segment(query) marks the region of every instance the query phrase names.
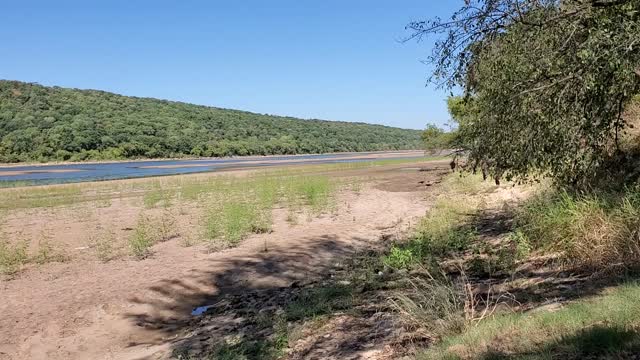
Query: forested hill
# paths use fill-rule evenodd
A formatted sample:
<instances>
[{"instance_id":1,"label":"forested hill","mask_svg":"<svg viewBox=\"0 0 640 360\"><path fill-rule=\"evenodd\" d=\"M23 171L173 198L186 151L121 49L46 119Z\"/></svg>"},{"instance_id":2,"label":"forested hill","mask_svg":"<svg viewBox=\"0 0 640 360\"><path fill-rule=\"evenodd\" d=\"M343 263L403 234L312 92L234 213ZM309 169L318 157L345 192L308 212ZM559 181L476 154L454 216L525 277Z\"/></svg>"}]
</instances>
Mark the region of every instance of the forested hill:
<instances>
[{"instance_id":1,"label":"forested hill","mask_svg":"<svg viewBox=\"0 0 640 360\"><path fill-rule=\"evenodd\" d=\"M199 156L219 156L285 154L411 149L420 147L420 131L402 129L370 124L313 120L267 115L146 98L129 97L101 91L49 87L23 82L0 80L0 162L144 158Z\"/></svg>"}]
</instances>

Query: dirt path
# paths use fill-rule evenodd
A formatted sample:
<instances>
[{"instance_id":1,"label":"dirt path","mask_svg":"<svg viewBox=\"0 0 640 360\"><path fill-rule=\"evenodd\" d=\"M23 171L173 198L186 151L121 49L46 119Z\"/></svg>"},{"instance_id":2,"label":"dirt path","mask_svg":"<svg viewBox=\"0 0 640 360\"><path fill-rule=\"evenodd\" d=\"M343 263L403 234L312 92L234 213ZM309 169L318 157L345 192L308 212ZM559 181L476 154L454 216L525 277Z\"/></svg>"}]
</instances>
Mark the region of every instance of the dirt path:
<instances>
[{"instance_id":1,"label":"dirt path","mask_svg":"<svg viewBox=\"0 0 640 360\"><path fill-rule=\"evenodd\" d=\"M337 259L401 233L425 213L428 205L424 192L414 185L409 192L401 181L418 182L403 175L373 186L366 185L359 195L348 191L339 195L338 213L324 216L293 226L285 221L286 211L277 209L274 214L274 233L252 236L237 248L210 254L196 247L183 248L174 240L159 244L153 257L142 261L118 260L105 263L95 262L75 262L48 265L27 271L14 280L1 282L0 323L0 359L135 359L164 357L170 349L172 338L190 316L191 309L204 304L220 292L241 290L246 287L254 288L288 286L293 282L318 276ZM403 186L393 187L394 180Z\"/></svg>"}]
</instances>

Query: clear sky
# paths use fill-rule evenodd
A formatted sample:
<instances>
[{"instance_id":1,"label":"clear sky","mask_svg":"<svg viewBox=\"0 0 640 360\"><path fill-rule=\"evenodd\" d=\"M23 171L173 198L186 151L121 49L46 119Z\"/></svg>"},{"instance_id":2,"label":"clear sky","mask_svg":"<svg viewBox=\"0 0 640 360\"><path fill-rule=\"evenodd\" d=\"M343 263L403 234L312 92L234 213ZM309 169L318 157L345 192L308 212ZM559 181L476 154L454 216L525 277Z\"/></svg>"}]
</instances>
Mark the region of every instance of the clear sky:
<instances>
[{"instance_id":1,"label":"clear sky","mask_svg":"<svg viewBox=\"0 0 640 360\"><path fill-rule=\"evenodd\" d=\"M423 128L426 123L444 124L448 119L445 102L447 92L426 85L428 67L420 62L430 53L429 43L402 43L398 41L409 34L403 28L409 21L437 16L447 17L463 0L284 0L168 1L162 0L4 1L0 15L0 78L67 87L99 89L129 95L160 98L265 113L310 118L376 123L406 128Z\"/></svg>"}]
</instances>

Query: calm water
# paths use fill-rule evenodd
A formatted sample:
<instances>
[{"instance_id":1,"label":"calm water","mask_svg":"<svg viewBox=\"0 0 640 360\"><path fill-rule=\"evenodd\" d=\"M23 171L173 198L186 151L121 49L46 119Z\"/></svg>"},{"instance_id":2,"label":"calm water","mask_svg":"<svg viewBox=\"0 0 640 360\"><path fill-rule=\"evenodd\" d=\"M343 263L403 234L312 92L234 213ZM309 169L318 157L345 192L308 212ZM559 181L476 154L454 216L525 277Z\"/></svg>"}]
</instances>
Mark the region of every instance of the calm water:
<instances>
[{"instance_id":1,"label":"calm water","mask_svg":"<svg viewBox=\"0 0 640 360\"><path fill-rule=\"evenodd\" d=\"M33 184L46 184L134 178L156 176L209 172L224 169L234 169L250 167L264 167L281 165L289 160L305 160L297 163L310 164L345 163L369 161L379 159L384 153L352 153L348 154L333 154L290 156L278 156L259 158L209 159L189 160L141 161L120 162L116 163L50 165L38 166L22 166L0 167L0 174L7 172L21 172L28 171L28 173L9 175L0 175L0 186L7 186L14 182ZM421 153L416 152L415 154L396 154L397 156L385 157L385 159L404 159L422 157ZM158 168L158 166L181 166L173 168ZM356 159L349 159L355 155L363 157ZM68 172L51 172L53 171L70 171Z\"/></svg>"}]
</instances>

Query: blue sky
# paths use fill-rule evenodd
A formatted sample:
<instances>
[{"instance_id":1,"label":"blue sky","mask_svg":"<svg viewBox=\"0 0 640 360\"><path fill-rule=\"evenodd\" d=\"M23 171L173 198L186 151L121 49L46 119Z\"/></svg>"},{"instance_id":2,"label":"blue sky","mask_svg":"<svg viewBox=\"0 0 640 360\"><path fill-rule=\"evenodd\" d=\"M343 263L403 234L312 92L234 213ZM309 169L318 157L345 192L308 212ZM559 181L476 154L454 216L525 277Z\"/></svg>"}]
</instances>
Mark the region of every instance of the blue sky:
<instances>
[{"instance_id":1,"label":"blue sky","mask_svg":"<svg viewBox=\"0 0 640 360\"><path fill-rule=\"evenodd\" d=\"M420 62L430 53L429 43L397 42L408 34L403 27L410 21L436 16L448 16L462 1L374 0L170 1L159 0L67 1L21 1L5 1L0 12L0 41L2 48L0 59L0 78L67 87L100 89L128 95L160 98L264 113L333 120L357 121L420 129L427 123L444 124L448 119L445 102L448 92L425 86L429 68Z\"/></svg>"}]
</instances>

